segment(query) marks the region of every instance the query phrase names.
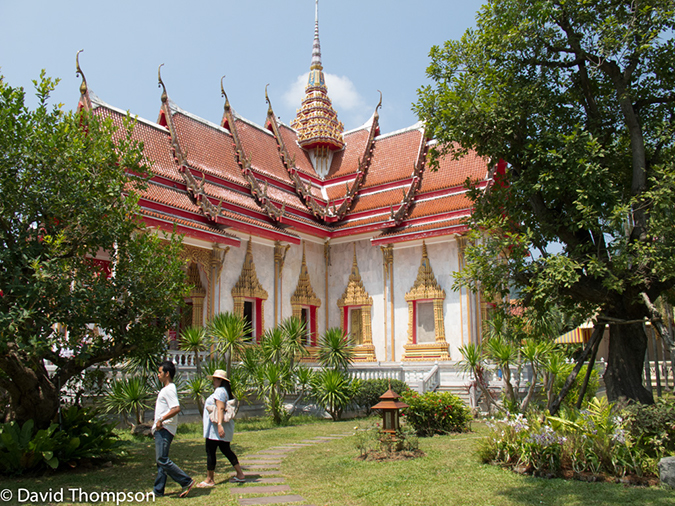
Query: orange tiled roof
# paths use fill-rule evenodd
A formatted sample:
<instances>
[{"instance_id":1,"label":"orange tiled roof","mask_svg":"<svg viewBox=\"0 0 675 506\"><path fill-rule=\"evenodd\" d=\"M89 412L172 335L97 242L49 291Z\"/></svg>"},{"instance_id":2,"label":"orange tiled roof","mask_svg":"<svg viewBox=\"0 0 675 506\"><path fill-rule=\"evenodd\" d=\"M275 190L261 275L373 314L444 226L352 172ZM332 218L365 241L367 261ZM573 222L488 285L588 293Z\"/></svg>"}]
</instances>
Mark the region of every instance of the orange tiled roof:
<instances>
[{"instance_id":1,"label":"orange tiled roof","mask_svg":"<svg viewBox=\"0 0 675 506\"><path fill-rule=\"evenodd\" d=\"M290 157L294 159L295 167L304 174L318 178L307 152L298 145L297 138L297 132L287 125L279 124L279 131L283 142Z\"/></svg>"},{"instance_id":2,"label":"orange tiled roof","mask_svg":"<svg viewBox=\"0 0 675 506\"><path fill-rule=\"evenodd\" d=\"M243 185L247 184L241 173L241 169L236 161L232 137L225 130L177 112L173 116L173 120L180 147L186 158L189 165L199 170Z\"/></svg>"},{"instance_id":3,"label":"orange tiled roof","mask_svg":"<svg viewBox=\"0 0 675 506\"><path fill-rule=\"evenodd\" d=\"M453 160L451 156L447 156L439 160L439 167L437 171L432 171L428 167L424 174L421 187L419 191L421 193L454 187L463 185L467 177L473 180L481 180L485 179L488 169L488 161L479 157L472 151L462 158L458 160Z\"/></svg>"},{"instance_id":4,"label":"orange tiled roof","mask_svg":"<svg viewBox=\"0 0 675 506\"><path fill-rule=\"evenodd\" d=\"M238 118L236 121L236 127L246 156L250 158L251 166L258 172L262 174L266 174L292 185L290 178L281 161L275 139L271 132L253 126L249 123Z\"/></svg>"},{"instance_id":5,"label":"orange tiled roof","mask_svg":"<svg viewBox=\"0 0 675 506\"><path fill-rule=\"evenodd\" d=\"M417 129L412 129L395 134L376 138L372 163L368 171L364 188L369 188L394 181L408 179L412 176L413 169L417 163L424 139L421 131Z\"/></svg>"},{"instance_id":6,"label":"orange tiled roof","mask_svg":"<svg viewBox=\"0 0 675 506\"><path fill-rule=\"evenodd\" d=\"M343 150L335 152L329 173L326 179L328 180L355 173L358 168L358 161L363 156L370 132L366 129L360 129L348 133L344 135L345 146Z\"/></svg>"},{"instance_id":7,"label":"orange tiled roof","mask_svg":"<svg viewBox=\"0 0 675 506\"><path fill-rule=\"evenodd\" d=\"M159 125L150 123L140 119L135 122L132 138L136 141L142 141L144 145L143 149L148 161L151 161L151 171L156 174L175 181L182 181L182 178L178 171L177 165L171 152L170 145L170 136L167 129ZM118 134L121 134L121 130L126 114L112 108L106 104L96 101L97 106L95 110L95 114L112 119L113 123L118 129Z\"/></svg>"},{"instance_id":8,"label":"orange tiled roof","mask_svg":"<svg viewBox=\"0 0 675 506\"><path fill-rule=\"evenodd\" d=\"M465 193L460 193L427 200L416 201L412 211L407 219L411 219L435 215L448 212L451 212L463 209L471 209L472 203L468 198Z\"/></svg>"}]
</instances>

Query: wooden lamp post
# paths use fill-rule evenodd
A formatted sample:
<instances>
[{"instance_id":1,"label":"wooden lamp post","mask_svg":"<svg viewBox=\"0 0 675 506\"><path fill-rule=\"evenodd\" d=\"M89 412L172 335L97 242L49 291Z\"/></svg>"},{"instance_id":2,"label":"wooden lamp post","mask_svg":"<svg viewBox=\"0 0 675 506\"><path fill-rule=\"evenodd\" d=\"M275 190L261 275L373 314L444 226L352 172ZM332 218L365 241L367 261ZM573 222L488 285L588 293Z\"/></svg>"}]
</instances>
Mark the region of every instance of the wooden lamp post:
<instances>
[{"instance_id":1,"label":"wooden lamp post","mask_svg":"<svg viewBox=\"0 0 675 506\"><path fill-rule=\"evenodd\" d=\"M408 407L408 405L398 400L401 396L395 392L390 388L379 398L382 400L370 409L381 409L383 420L382 432L388 433L392 435L395 435L399 428L399 410Z\"/></svg>"}]
</instances>

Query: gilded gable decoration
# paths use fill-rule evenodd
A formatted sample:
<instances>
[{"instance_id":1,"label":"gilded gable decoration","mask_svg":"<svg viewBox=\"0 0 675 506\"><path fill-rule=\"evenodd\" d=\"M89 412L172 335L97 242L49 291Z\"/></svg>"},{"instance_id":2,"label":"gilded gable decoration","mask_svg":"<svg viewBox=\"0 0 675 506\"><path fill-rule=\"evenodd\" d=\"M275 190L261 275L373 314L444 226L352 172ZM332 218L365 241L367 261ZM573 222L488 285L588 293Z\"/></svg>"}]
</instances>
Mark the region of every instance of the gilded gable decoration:
<instances>
[{"instance_id":1,"label":"gilded gable decoration","mask_svg":"<svg viewBox=\"0 0 675 506\"><path fill-rule=\"evenodd\" d=\"M352 333L357 341L355 352L355 361L375 361L375 350L372 340L372 323L371 312L373 301L363 285L357 262L355 244L352 267L347 286L342 296L336 303L342 312L343 329L345 333Z\"/></svg>"},{"instance_id":2,"label":"gilded gable decoration","mask_svg":"<svg viewBox=\"0 0 675 506\"><path fill-rule=\"evenodd\" d=\"M321 301L316 295L311 285L309 274L306 262L305 247L303 242L303 253L301 266L298 283L296 289L291 298L291 304L293 316L304 322L306 326L307 338L304 344L308 346L316 346L317 342L317 310L321 305Z\"/></svg>"},{"instance_id":3,"label":"gilded gable decoration","mask_svg":"<svg viewBox=\"0 0 675 506\"><path fill-rule=\"evenodd\" d=\"M426 245L423 241L423 251L417 277L410 291L404 297L408 304L408 342L404 346L405 351L403 361L428 360L446 360L450 358L448 351L448 344L445 340L445 334L443 308L443 302L446 296L445 292L440 286L433 273L427 251ZM426 336L433 331L432 340L427 341Z\"/></svg>"},{"instance_id":4,"label":"gilded gable decoration","mask_svg":"<svg viewBox=\"0 0 675 506\"><path fill-rule=\"evenodd\" d=\"M232 289L231 293L234 298L242 298L246 297L267 300L268 294L264 289L258 279L252 253L252 245L251 240L249 240L241 273L239 279Z\"/></svg>"},{"instance_id":5,"label":"gilded gable decoration","mask_svg":"<svg viewBox=\"0 0 675 506\"><path fill-rule=\"evenodd\" d=\"M251 319L250 323L253 331L253 338L261 336L264 328L264 307L263 302L268 299L268 294L264 289L258 279L252 253L252 241L249 239L240 277L234 286L231 291L234 302L233 312L236 314L245 318L250 317ZM245 312L245 305L247 302L251 304L251 314Z\"/></svg>"},{"instance_id":6,"label":"gilded gable decoration","mask_svg":"<svg viewBox=\"0 0 675 506\"><path fill-rule=\"evenodd\" d=\"M293 306L294 316L296 316L296 306L312 306L321 307L321 300L316 295L311 285L309 274L306 262L305 247L303 243L303 253L300 273L297 287L291 298L291 305Z\"/></svg>"}]
</instances>

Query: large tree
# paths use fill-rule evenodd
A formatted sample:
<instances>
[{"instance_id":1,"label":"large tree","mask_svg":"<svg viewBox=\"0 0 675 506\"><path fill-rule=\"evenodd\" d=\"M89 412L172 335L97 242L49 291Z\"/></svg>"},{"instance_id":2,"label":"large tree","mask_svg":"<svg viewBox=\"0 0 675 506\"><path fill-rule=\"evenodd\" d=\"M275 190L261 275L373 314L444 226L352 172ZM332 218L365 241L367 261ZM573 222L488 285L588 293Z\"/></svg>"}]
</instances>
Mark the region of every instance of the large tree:
<instances>
[{"instance_id":1,"label":"large tree","mask_svg":"<svg viewBox=\"0 0 675 506\"><path fill-rule=\"evenodd\" d=\"M597 0L591 1L499 0L489 1L477 15L477 27L467 31L461 39L432 49L428 74L434 84L420 89L417 111L439 143L435 151L459 155L469 148L493 162L495 182L487 192L471 191L476 210L469 223L482 237L468 252L469 266L460 279L497 300L504 300L509 290L517 289L525 305L543 310L552 303L586 317L596 315L610 326L609 364L605 377L609 399L625 398L654 402L641 382L647 339L642 319L653 316L649 310L650 303L675 284L675 45L673 41L675 2L671 0ZM559 243L560 252L552 253L551 243Z\"/></svg>"},{"instance_id":2,"label":"large tree","mask_svg":"<svg viewBox=\"0 0 675 506\"><path fill-rule=\"evenodd\" d=\"M57 82L44 77L44 71L36 85L38 104L34 111L26 107L24 89L11 87L0 76L0 388L11 396L6 417L20 421L33 419L38 427L48 425L58 411L61 387L92 364L165 349L165 331L172 322L184 292L185 277L179 257L180 237L163 240L144 230L138 219L138 191L146 184L148 169L141 145L133 140L133 119L117 130L110 121L86 112L65 112L48 104L48 97ZM46 368L46 360L55 367Z\"/></svg>"}]
</instances>

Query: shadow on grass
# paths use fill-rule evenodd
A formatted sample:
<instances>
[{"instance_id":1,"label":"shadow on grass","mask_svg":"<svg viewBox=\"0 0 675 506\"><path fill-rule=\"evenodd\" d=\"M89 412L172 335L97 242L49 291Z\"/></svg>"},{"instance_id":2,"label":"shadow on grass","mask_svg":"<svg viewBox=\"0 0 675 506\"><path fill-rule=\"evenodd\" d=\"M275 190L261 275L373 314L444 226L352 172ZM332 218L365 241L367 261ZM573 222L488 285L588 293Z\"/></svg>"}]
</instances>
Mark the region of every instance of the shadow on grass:
<instances>
[{"instance_id":1,"label":"shadow on grass","mask_svg":"<svg viewBox=\"0 0 675 506\"><path fill-rule=\"evenodd\" d=\"M581 504L585 506L596 505L635 505L672 506L675 502L675 491L655 487L623 486L612 483L588 483L575 480L550 479L527 477L523 486L511 487L499 490L496 494L509 499L509 503L524 504L537 504L536 497L540 498L538 504L551 505L562 505Z\"/></svg>"}]
</instances>

